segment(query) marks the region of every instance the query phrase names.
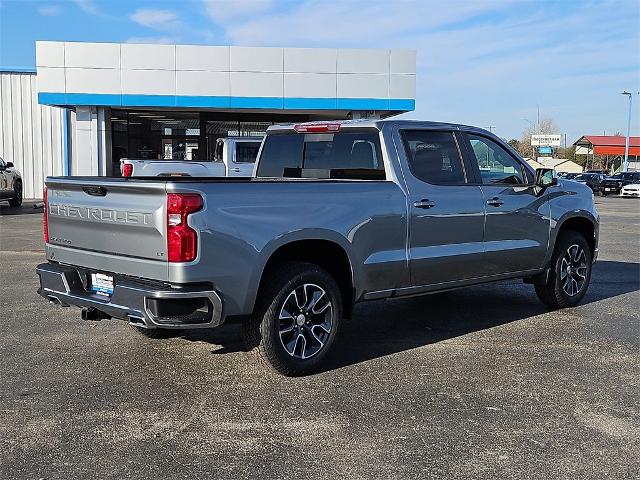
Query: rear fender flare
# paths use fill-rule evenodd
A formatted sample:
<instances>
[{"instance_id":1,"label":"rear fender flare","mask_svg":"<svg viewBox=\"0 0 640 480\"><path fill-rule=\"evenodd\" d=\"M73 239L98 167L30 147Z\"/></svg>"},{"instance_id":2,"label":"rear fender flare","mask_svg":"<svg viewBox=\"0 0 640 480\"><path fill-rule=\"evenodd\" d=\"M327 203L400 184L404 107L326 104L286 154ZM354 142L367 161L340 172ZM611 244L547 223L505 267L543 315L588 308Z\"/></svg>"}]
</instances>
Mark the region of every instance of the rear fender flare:
<instances>
[{"instance_id":1,"label":"rear fender flare","mask_svg":"<svg viewBox=\"0 0 640 480\"><path fill-rule=\"evenodd\" d=\"M276 251L280 248L290 243L307 240L318 240L327 241L336 244L345 251L349 261L351 272L351 281L355 288L357 283L358 273L357 268L358 262L353 256L353 250L352 246L345 237L333 231L321 229L306 229L290 232L276 238L267 243L262 250L259 257L259 261L254 269L250 279L248 288L246 306L246 311L253 311L254 306L261 280L268 262Z\"/></svg>"}]
</instances>

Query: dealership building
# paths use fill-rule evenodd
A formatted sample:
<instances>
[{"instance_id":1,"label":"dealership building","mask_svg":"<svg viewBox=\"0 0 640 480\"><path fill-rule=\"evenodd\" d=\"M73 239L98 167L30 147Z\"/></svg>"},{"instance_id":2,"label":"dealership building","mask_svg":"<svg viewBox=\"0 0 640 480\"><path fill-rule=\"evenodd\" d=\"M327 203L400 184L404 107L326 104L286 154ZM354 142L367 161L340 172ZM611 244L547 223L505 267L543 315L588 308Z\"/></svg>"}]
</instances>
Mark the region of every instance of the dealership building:
<instances>
[{"instance_id":1,"label":"dealership building","mask_svg":"<svg viewBox=\"0 0 640 480\"><path fill-rule=\"evenodd\" d=\"M124 158L171 159L212 161L218 137L261 135L270 124L329 119L384 118L415 109L416 55L413 50L333 49L60 42L36 42L36 72L0 72L0 156L13 163L23 173L25 198L40 198L44 178L48 175L119 175L119 159Z\"/></svg>"}]
</instances>

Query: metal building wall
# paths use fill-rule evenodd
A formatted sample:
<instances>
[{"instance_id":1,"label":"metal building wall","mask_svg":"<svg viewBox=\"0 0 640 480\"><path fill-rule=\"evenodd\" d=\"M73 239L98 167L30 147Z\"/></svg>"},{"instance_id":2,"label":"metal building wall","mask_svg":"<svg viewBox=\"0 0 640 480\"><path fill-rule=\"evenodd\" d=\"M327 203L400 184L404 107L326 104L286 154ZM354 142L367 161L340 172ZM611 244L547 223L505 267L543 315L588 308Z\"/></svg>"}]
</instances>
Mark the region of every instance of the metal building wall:
<instances>
[{"instance_id":1,"label":"metal building wall","mask_svg":"<svg viewBox=\"0 0 640 480\"><path fill-rule=\"evenodd\" d=\"M63 174L64 152L64 109L38 104L35 73L9 72L0 72L0 155L6 162L12 162L21 173L23 178L23 194L25 199L36 199L41 197L45 176Z\"/></svg>"}]
</instances>

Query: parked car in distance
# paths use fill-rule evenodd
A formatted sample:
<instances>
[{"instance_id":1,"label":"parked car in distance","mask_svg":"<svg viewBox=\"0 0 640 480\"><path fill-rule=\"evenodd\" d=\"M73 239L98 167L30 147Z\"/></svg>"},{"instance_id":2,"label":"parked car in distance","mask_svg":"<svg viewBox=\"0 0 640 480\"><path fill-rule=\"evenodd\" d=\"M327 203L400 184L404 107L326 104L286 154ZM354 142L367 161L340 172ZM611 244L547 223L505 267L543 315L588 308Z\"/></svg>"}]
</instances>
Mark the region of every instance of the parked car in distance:
<instances>
[{"instance_id":1,"label":"parked car in distance","mask_svg":"<svg viewBox=\"0 0 640 480\"><path fill-rule=\"evenodd\" d=\"M609 171L605 169L590 169L592 170L587 170L582 173L592 173L601 174L606 176L609 175Z\"/></svg>"},{"instance_id":2,"label":"parked car in distance","mask_svg":"<svg viewBox=\"0 0 640 480\"><path fill-rule=\"evenodd\" d=\"M245 345L276 370L286 375L301 375L320 368L341 326L358 302L406 297L517 277L533 285L540 300L552 309L577 305L587 290L598 249L599 218L591 191L583 184L558 179L552 169L533 170L508 144L484 129L452 124L399 120L366 120L329 123L309 123L269 127L260 152L254 178L147 177L143 178L48 177L44 226L47 261L36 268L41 281L38 293L57 305L81 307L83 319L121 318L147 337L167 335L172 329L213 328L232 320L241 321Z\"/></svg>"},{"instance_id":3,"label":"parked car in distance","mask_svg":"<svg viewBox=\"0 0 640 480\"><path fill-rule=\"evenodd\" d=\"M23 195L22 178L20 173L14 166L13 162L5 162L0 156L0 201L7 201L13 207L17 207L21 206L23 199Z\"/></svg>"},{"instance_id":4,"label":"parked car in distance","mask_svg":"<svg viewBox=\"0 0 640 480\"><path fill-rule=\"evenodd\" d=\"M174 176L210 177L248 177L252 176L256 158L262 141L262 137L227 137L217 139L214 161L200 160L145 160L121 159L121 172L123 177Z\"/></svg>"},{"instance_id":5,"label":"parked car in distance","mask_svg":"<svg viewBox=\"0 0 640 480\"><path fill-rule=\"evenodd\" d=\"M559 172L558 175L561 178L570 180L571 179L575 178L580 173L570 172Z\"/></svg>"},{"instance_id":6,"label":"parked car in distance","mask_svg":"<svg viewBox=\"0 0 640 480\"><path fill-rule=\"evenodd\" d=\"M640 183L632 183L634 184L629 184L622 187L620 195L623 197L636 197L636 198L640 197Z\"/></svg>"},{"instance_id":7,"label":"parked car in distance","mask_svg":"<svg viewBox=\"0 0 640 480\"><path fill-rule=\"evenodd\" d=\"M602 173L584 173L579 175L570 180L577 182L585 184L595 193L600 191L600 186L605 177Z\"/></svg>"},{"instance_id":8,"label":"parked car in distance","mask_svg":"<svg viewBox=\"0 0 640 480\"><path fill-rule=\"evenodd\" d=\"M607 177L601 182L600 189L603 196L610 194L620 194L623 187L630 184L640 183L640 172L621 172L610 177Z\"/></svg>"}]
</instances>

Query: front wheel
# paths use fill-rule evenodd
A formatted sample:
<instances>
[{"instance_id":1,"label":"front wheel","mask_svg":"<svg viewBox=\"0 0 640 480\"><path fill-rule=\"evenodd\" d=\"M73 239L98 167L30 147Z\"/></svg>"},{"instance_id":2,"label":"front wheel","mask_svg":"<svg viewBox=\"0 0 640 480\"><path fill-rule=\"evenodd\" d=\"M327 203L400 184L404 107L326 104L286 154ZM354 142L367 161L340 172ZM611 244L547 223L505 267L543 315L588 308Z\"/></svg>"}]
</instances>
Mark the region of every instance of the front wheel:
<instances>
[{"instance_id":1,"label":"front wheel","mask_svg":"<svg viewBox=\"0 0 640 480\"><path fill-rule=\"evenodd\" d=\"M15 207L19 207L22 205L23 197L22 190L22 186L21 182L17 181L14 187L14 195L9 201L10 206Z\"/></svg>"},{"instance_id":2,"label":"front wheel","mask_svg":"<svg viewBox=\"0 0 640 480\"><path fill-rule=\"evenodd\" d=\"M317 369L327 356L335 339L342 316L342 301L339 287L333 277L325 270L314 264L299 262L288 262L277 266L265 278L257 301L254 315L243 324L243 338L247 349L255 351L259 359L280 373L289 376L298 376L307 374Z\"/></svg>"},{"instance_id":3,"label":"front wheel","mask_svg":"<svg viewBox=\"0 0 640 480\"><path fill-rule=\"evenodd\" d=\"M579 232L567 231L561 234L557 241L551 261L551 270L547 285L535 285L536 294L541 301L551 308L555 309L575 306L585 295L590 282L592 263L592 256L590 248L585 238Z\"/></svg>"}]
</instances>

